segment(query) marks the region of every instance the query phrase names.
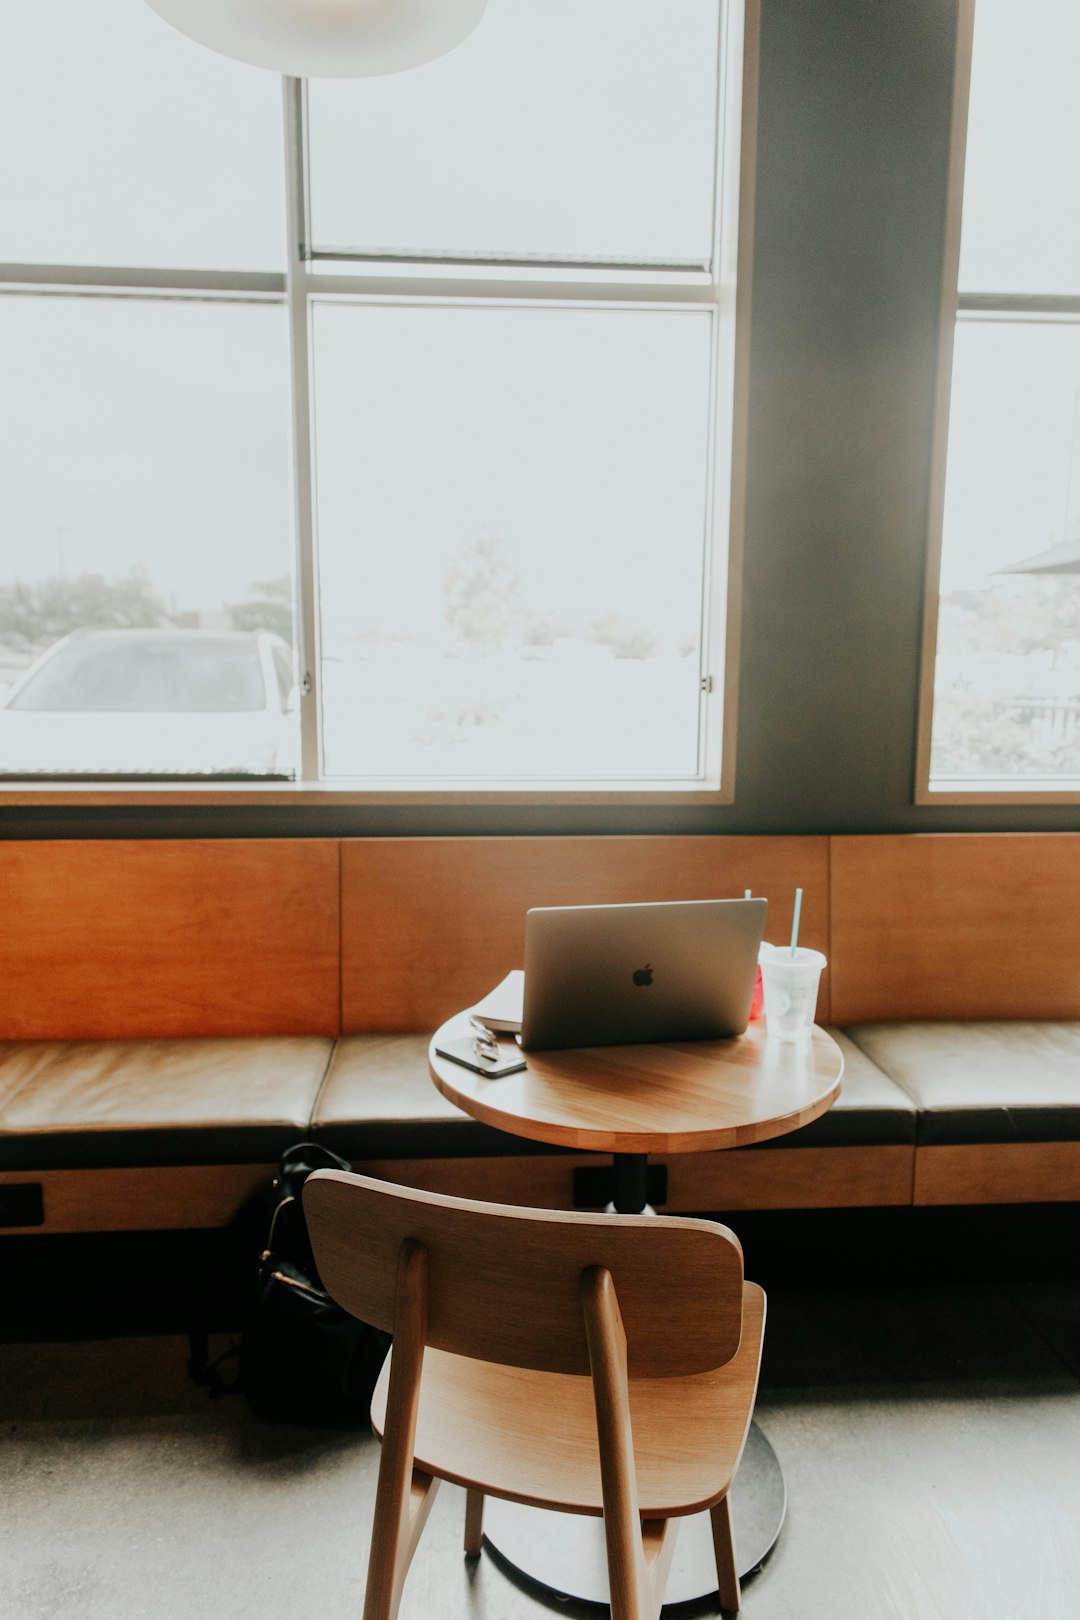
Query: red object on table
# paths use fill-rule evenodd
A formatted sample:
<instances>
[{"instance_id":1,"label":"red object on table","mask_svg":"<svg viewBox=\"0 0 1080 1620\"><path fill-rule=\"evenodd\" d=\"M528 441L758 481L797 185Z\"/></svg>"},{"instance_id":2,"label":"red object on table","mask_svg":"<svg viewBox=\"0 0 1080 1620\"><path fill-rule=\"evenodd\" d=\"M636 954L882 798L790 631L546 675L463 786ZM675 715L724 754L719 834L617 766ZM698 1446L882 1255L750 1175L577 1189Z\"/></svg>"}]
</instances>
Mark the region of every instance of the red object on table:
<instances>
[{"instance_id":1,"label":"red object on table","mask_svg":"<svg viewBox=\"0 0 1080 1620\"><path fill-rule=\"evenodd\" d=\"M762 1016L764 1000L761 967L756 968L756 975L749 1016L751 1021L758 1019Z\"/></svg>"}]
</instances>

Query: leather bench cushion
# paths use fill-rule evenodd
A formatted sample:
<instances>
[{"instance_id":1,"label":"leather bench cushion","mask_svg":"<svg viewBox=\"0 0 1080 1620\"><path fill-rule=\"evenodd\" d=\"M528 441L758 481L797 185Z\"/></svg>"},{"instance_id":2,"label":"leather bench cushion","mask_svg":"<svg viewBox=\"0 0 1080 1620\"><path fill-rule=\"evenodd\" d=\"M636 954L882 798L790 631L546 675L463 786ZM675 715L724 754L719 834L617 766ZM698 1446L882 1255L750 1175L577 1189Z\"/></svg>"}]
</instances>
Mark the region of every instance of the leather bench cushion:
<instances>
[{"instance_id":1,"label":"leather bench cushion","mask_svg":"<svg viewBox=\"0 0 1080 1620\"><path fill-rule=\"evenodd\" d=\"M911 1022L852 1026L847 1032L857 1045L911 1097L918 1109L918 1143L923 1144L974 1144L1015 1142L1080 1141L1080 1021L1058 1022Z\"/></svg>"},{"instance_id":2,"label":"leather bench cushion","mask_svg":"<svg viewBox=\"0 0 1080 1620\"><path fill-rule=\"evenodd\" d=\"M431 1038L426 1034L349 1035L339 1039L312 1117L312 1137L341 1156L354 1160L508 1155L558 1152L562 1150L513 1136L471 1119L439 1092L430 1077L427 1054Z\"/></svg>"},{"instance_id":3,"label":"leather bench cushion","mask_svg":"<svg viewBox=\"0 0 1080 1620\"><path fill-rule=\"evenodd\" d=\"M557 1153L557 1148L504 1133L469 1118L435 1088L428 1071L426 1035L351 1035L338 1041L313 1117L313 1137L344 1157L357 1160ZM915 1110L910 1098L840 1031L832 1031L846 1058L841 1097L825 1115L799 1131L768 1141L766 1147L833 1146L852 1144L911 1144L915 1138Z\"/></svg>"},{"instance_id":4,"label":"leather bench cushion","mask_svg":"<svg viewBox=\"0 0 1080 1620\"><path fill-rule=\"evenodd\" d=\"M273 1162L287 1145L307 1137L310 1117L334 1044L327 1037L196 1038L106 1041L0 1043L0 1169L58 1169L197 1164Z\"/></svg>"}]
</instances>

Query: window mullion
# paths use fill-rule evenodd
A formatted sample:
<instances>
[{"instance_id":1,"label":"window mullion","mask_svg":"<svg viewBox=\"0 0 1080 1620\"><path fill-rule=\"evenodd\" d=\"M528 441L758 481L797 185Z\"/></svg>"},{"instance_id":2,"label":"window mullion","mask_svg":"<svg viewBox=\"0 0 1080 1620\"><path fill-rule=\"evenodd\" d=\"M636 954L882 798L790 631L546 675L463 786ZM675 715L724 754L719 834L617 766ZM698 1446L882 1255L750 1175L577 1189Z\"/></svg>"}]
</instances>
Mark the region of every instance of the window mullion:
<instances>
[{"instance_id":1,"label":"window mullion","mask_svg":"<svg viewBox=\"0 0 1080 1620\"><path fill-rule=\"evenodd\" d=\"M289 324L291 393L290 409L293 452L293 491L296 549L297 627L297 667L300 684L301 777L304 782L317 782L321 766L321 728L318 587L318 572L315 542L312 437L312 396L309 284L306 256L307 182L305 143L304 83L296 78L283 79L286 184L287 256L286 286Z\"/></svg>"}]
</instances>

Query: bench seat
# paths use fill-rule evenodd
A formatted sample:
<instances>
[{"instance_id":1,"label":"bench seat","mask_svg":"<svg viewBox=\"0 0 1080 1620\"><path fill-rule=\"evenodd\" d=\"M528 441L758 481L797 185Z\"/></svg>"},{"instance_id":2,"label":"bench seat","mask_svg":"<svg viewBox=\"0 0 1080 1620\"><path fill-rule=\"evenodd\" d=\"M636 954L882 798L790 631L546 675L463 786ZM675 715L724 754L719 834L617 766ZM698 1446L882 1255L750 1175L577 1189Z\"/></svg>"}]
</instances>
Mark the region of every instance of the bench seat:
<instances>
[{"instance_id":1,"label":"bench seat","mask_svg":"<svg viewBox=\"0 0 1080 1620\"><path fill-rule=\"evenodd\" d=\"M258 1037L56 1042L13 1042L0 1044L0 1170L103 1168L274 1161L285 1147L306 1133L318 1091L331 1057L334 1041L319 1037Z\"/></svg>"},{"instance_id":2,"label":"bench seat","mask_svg":"<svg viewBox=\"0 0 1080 1620\"><path fill-rule=\"evenodd\" d=\"M428 1034L360 1034L338 1039L312 1115L312 1139L349 1160L465 1157L556 1152L554 1148L515 1137L470 1118L438 1091L428 1073Z\"/></svg>"},{"instance_id":3,"label":"bench seat","mask_svg":"<svg viewBox=\"0 0 1080 1620\"><path fill-rule=\"evenodd\" d=\"M327 1037L250 1037L0 1043L0 1229L33 1233L158 1230L225 1226L255 1191L267 1186L284 1148L307 1135L311 1113L335 1043Z\"/></svg>"},{"instance_id":4,"label":"bench seat","mask_svg":"<svg viewBox=\"0 0 1080 1620\"><path fill-rule=\"evenodd\" d=\"M470 1119L437 1091L428 1074L426 1034L367 1034L333 1039L315 1036L2 1043L0 1051L0 1193L33 1183L42 1197L38 1216L24 1196L5 1226L60 1231L223 1225L269 1177L284 1147L311 1136L373 1176L460 1195L548 1207L596 1207L605 1194L596 1174L604 1155L582 1154L509 1135ZM669 1212L1080 1199L1080 1023L908 1023L833 1029L846 1063L840 1099L826 1114L795 1133L729 1152L655 1156L659 1202Z\"/></svg>"},{"instance_id":5,"label":"bench seat","mask_svg":"<svg viewBox=\"0 0 1080 1620\"><path fill-rule=\"evenodd\" d=\"M313 1137L346 1158L471 1156L556 1151L553 1147L505 1133L470 1118L438 1091L428 1075L427 1035L352 1035L338 1040L312 1119ZM797 1131L741 1152L765 1149L908 1143L916 1141L916 1108L910 1096L840 1030L830 1030L844 1054L845 1068L840 1098L823 1116Z\"/></svg>"},{"instance_id":6,"label":"bench seat","mask_svg":"<svg viewBox=\"0 0 1080 1620\"><path fill-rule=\"evenodd\" d=\"M910 1022L849 1026L847 1034L868 1057L911 1098L916 1110L916 1169L914 1199L916 1204L1052 1202L1080 1200L1080 1021Z\"/></svg>"},{"instance_id":7,"label":"bench seat","mask_svg":"<svg viewBox=\"0 0 1080 1620\"><path fill-rule=\"evenodd\" d=\"M437 1091L428 1075L426 1035L352 1035L339 1039L312 1119L312 1136L371 1175L457 1195L558 1208L597 1207L597 1171L605 1166L605 1156L575 1152L504 1133L469 1118ZM658 1155L651 1161L667 1178L661 1205L666 1211L911 1202L916 1109L910 1098L840 1031L832 1031L845 1056L845 1074L840 1099L826 1114L804 1129L765 1143L728 1152Z\"/></svg>"},{"instance_id":8,"label":"bench seat","mask_svg":"<svg viewBox=\"0 0 1080 1620\"><path fill-rule=\"evenodd\" d=\"M848 1029L849 1039L910 1096L917 1110L917 1142L957 1144L1080 1140L1080 1022L913 1022L855 1026Z\"/></svg>"}]
</instances>

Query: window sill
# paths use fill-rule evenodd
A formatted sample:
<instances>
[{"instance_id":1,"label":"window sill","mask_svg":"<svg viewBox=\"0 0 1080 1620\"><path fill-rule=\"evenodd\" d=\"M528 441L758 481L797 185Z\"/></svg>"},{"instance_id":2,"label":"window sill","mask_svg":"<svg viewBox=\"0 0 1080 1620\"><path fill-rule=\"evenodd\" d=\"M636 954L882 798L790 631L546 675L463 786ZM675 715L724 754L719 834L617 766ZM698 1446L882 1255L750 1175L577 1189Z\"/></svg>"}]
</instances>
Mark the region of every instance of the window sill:
<instances>
[{"instance_id":1,"label":"window sill","mask_svg":"<svg viewBox=\"0 0 1080 1620\"><path fill-rule=\"evenodd\" d=\"M198 784L158 783L38 783L0 783L0 807L60 806L281 806L394 805L603 805L676 804L717 806L734 803L733 787L725 784L675 781L613 783L609 785L563 782L517 788L499 784L486 788L475 783L434 783L407 787L391 782L374 782L361 787L355 784L254 782Z\"/></svg>"},{"instance_id":2,"label":"window sill","mask_svg":"<svg viewBox=\"0 0 1080 1620\"><path fill-rule=\"evenodd\" d=\"M998 804L1031 805L1080 803L1080 779L1033 778L1027 779L989 778L951 779L945 778L916 788L915 801L917 806L978 805Z\"/></svg>"}]
</instances>

